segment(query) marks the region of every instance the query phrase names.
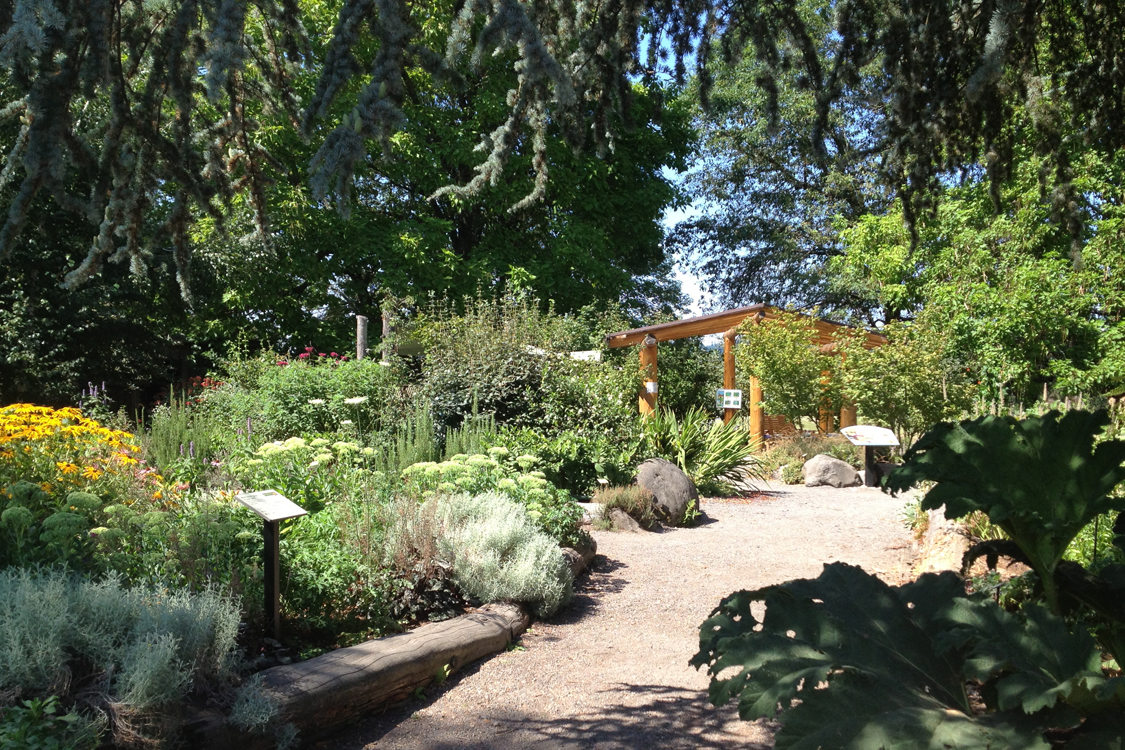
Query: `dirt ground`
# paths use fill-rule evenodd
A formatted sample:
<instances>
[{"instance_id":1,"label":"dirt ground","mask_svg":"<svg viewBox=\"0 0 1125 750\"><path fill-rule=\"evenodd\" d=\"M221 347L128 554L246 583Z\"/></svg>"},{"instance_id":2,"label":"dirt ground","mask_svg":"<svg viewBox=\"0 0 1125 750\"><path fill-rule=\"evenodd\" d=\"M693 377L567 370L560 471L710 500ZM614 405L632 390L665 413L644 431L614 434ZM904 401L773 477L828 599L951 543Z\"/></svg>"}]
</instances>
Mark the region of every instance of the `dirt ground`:
<instances>
[{"instance_id":1,"label":"dirt ground","mask_svg":"<svg viewBox=\"0 0 1125 750\"><path fill-rule=\"evenodd\" d=\"M723 596L742 588L755 588L801 577L816 577L826 562L842 561L860 565L893 584L907 580L914 551L911 537L900 516L906 501L869 488L832 489L770 484L757 498L702 501L703 523L697 527L653 533L594 532L599 551L590 573L579 580L573 602L548 622L536 622L515 647L452 676L443 686L430 688L425 697L355 724L342 734L315 744L317 748L443 749L464 748L765 748L773 746L770 722L740 722L732 705L716 709L706 699L707 675L687 665L698 648L698 628Z\"/></svg>"}]
</instances>

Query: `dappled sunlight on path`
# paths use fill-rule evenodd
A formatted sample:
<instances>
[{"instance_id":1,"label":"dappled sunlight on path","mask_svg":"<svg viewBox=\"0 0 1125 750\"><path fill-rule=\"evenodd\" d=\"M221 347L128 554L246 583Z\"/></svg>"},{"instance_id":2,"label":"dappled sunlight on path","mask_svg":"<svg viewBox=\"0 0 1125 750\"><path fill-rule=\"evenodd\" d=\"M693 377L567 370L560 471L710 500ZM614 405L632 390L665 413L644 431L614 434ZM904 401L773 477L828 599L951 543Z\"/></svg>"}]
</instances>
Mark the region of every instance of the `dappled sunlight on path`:
<instances>
[{"instance_id":1,"label":"dappled sunlight on path","mask_svg":"<svg viewBox=\"0 0 1125 750\"><path fill-rule=\"evenodd\" d=\"M536 622L516 647L459 673L425 697L353 726L344 734L314 745L319 748L646 748L771 747L773 728L768 722L740 722L733 706L713 707L707 700L707 676L687 665L698 647L698 627L722 597L733 591L818 575L825 562L842 561L861 565L894 584L905 580L912 553L910 535L900 519L903 502L868 488L843 489L772 486L751 500L707 500L701 504L709 522L692 529L676 529L657 534L595 533L600 548L592 571L579 582L572 605L548 622Z\"/></svg>"}]
</instances>

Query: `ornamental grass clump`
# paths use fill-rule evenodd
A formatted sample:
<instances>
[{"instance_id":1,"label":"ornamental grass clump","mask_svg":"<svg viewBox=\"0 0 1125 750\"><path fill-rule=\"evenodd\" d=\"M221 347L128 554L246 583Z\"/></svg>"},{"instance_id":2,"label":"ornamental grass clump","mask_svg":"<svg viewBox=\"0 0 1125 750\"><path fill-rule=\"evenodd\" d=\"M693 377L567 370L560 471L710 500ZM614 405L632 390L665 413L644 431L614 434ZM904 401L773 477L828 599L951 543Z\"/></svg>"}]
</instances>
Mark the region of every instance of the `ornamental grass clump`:
<instances>
[{"instance_id":1,"label":"ornamental grass clump","mask_svg":"<svg viewBox=\"0 0 1125 750\"><path fill-rule=\"evenodd\" d=\"M638 522L642 528L650 529L656 526L658 521L654 505L654 496L646 489L637 485L620 487L609 487L598 491L592 501L601 505L603 518L608 518L609 511L616 508L621 510Z\"/></svg>"},{"instance_id":2,"label":"ornamental grass clump","mask_svg":"<svg viewBox=\"0 0 1125 750\"><path fill-rule=\"evenodd\" d=\"M735 491L737 483L765 477L764 467L753 455L758 446L743 421L735 420L726 423L716 420L702 409L691 408L679 419L671 410L661 409L646 417L642 422L644 437L640 452L646 457L659 457L676 463L705 494L729 494Z\"/></svg>"},{"instance_id":3,"label":"ornamental grass clump","mask_svg":"<svg viewBox=\"0 0 1125 750\"><path fill-rule=\"evenodd\" d=\"M454 582L470 597L481 602L512 601L530 604L537 616L548 617L571 597L573 577L567 561L555 540L537 528L524 507L499 493L486 493L475 495L453 495L437 499L438 514L443 524L443 532L438 541L441 555L451 561Z\"/></svg>"}]
</instances>

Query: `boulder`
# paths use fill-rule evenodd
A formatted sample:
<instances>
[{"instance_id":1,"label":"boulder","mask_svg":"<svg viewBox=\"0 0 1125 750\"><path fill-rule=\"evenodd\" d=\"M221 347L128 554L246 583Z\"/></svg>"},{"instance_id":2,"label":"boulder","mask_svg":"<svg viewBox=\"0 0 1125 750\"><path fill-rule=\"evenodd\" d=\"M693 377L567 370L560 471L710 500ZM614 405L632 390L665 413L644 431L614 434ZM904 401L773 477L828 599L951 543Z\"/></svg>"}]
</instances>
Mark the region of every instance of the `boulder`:
<instances>
[{"instance_id":1,"label":"boulder","mask_svg":"<svg viewBox=\"0 0 1125 750\"><path fill-rule=\"evenodd\" d=\"M806 486L829 486L838 488L855 486L861 483L859 475L853 467L846 462L826 454L818 454L806 461L803 467L803 471Z\"/></svg>"},{"instance_id":2,"label":"boulder","mask_svg":"<svg viewBox=\"0 0 1125 750\"><path fill-rule=\"evenodd\" d=\"M636 480L637 484L650 492L654 498L654 509L657 515L663 522L675 525L682 525L689 503L695 501L698 508L699 493L693 482L678 466L664 459L655 458L644 461L638 468Z\"/></svg>"},{"instance_id":3,"label":"boulder","mask_svg":"<svg viewBox=\"0 0 1125 750\"><path fill-rule=\"evenodd\" d=\"M621 508L610 508L605 517L612 523L615 530L629 532L637 532L641 531L640 524Z\"/></svg>"}]
</instances>

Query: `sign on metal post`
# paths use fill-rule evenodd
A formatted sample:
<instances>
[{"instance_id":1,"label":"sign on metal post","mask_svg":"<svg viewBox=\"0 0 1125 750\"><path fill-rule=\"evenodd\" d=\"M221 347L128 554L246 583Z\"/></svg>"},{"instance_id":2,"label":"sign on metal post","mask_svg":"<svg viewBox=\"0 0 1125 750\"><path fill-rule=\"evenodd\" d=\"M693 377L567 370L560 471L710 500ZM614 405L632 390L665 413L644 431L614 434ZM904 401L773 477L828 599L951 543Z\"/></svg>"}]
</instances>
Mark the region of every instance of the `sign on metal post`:
<instances>
[{"instance_id":1,"label":"sign on metal post","mask_svg":"<svg viewBox=\"0 0 1125 750\"><path fill-rule=\"evenodd\" d=\"M882 447L893 447L901 445L892 431L886 428L872 425L854 425L842 429L841 434L853 444L864 447L864 485L870 487L878 487L878 479L875 464L875 448Z\"/></svg>"},{"instance_id":2,"label":"sign on metal post","mask_svg":"<svg viewBox=\"0 0 1125 750\"><path fill-rule=\"evenodd\" d=\"M273 489L258 492L240 493L235 498L263 519L263 533L264 543L263 554L265 581L264 590L264 598L266 626L274 640L280 638L279 570L279 546L280 520L304 516L308 512Z\"/></svg>"}]
</instances>

